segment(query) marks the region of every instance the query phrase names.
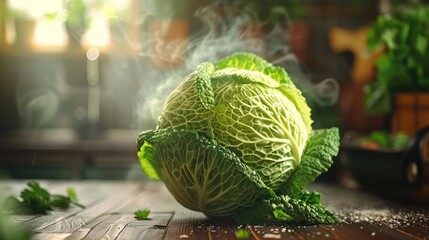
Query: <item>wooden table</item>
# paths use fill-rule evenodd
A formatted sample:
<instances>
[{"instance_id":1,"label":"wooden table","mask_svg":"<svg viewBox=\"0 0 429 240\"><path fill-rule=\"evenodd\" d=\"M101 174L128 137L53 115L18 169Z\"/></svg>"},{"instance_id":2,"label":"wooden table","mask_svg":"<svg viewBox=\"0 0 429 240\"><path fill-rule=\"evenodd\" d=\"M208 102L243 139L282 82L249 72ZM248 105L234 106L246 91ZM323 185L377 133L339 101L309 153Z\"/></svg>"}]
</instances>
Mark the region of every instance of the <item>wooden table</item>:
<instances>
[{"instance_id":1,"label":"wooden table","mask_svg":"<svg viewBox=\"0 0 429 240\"><path fill-rule=\"evenodd\" d=\"M320 191L323 197L322 201L341 216L343 220L340 224L311 226L240 226L232 222L222 221L211 221L200 213L188 210L180 206L171 196L162 183L150 181L135 182L115 181L91 181L41 181L42 186L46 187L52 193L64 194L67 187L74 187L77 191L80 202L87 206L84 210L76 207L65 210L55 210L46 215L19 215L11 216L20 224L31 230L34 234L33 239L147 239L236 239L234 234L239 228L243 228L250 233L250 239L401 239L429 239L429 208L425 206L404 205L384 200L371 194L339 186L335 184L319 183L311 185L310 189ZM13 194L18 195L25 185L26 181L14 181L2 180L0 184L0 192L6 195ZM134 211L147 208L151 210L150 219L146 220L136 220L133 216Z\"/></svg>"}]
</instances>

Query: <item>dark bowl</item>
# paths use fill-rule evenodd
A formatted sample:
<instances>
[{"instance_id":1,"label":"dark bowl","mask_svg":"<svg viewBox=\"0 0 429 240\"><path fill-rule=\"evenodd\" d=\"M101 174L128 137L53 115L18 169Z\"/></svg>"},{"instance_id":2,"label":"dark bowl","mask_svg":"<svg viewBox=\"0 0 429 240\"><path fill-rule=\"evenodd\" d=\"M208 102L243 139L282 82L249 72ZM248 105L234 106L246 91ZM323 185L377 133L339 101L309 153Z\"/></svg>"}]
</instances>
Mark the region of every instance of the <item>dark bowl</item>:
<instances>
[{"instance_id":1,"label":"dark bowl","mask_svg":"<svg viewBox=\"0 0 429 240\"><path fill-rule=\"evenodd\" d=\"M375 149L367 148L356 143L355 139L364 136L363 134L354 132L347 132L342 139L341 144L341 151L343 155L342 162L348 171L349 170L352 176L362 187L379 192L390 193L395 193L407 191L417 191L427 180L427 169L426 164L429 160L427 156L429 149L429 126L420 130L411 140L407 148L403 150L399 150L384 148Z\"/></svg>"}]
</instances>

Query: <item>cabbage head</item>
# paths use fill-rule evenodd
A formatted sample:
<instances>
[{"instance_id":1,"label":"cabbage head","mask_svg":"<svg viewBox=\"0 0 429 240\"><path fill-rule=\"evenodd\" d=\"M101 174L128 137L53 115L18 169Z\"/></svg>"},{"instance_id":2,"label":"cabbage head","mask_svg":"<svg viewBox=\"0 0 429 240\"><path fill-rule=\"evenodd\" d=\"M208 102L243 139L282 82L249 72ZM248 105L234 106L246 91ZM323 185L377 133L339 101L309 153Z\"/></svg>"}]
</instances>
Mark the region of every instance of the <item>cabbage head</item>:
<instances>
[{"instance_id":1,"label":"cabbage head","mask_svg":"<svg viewBox=\"0 0 429 240\"><path fill-rule=\"evenodd\" d=\"M284 69L273 65L252 53L238 53L220 60L215 64L208 62L200 64L196 71L185 77L178 87L169 95L159 116L157 129L142 132L137 141L137 152L142 169L149 177L162 180L178 202L190 209L202 212L209 217L230 217L241 223L286 223L290 222L310 224L325 223L334 223L338 221L337 216L321 204L319 193L305 191L304 187L332 165L332 157L338 153L339 138L337 128L313 130L310 109L301 93L293 83Z\"/></svg>"}]
</instances>

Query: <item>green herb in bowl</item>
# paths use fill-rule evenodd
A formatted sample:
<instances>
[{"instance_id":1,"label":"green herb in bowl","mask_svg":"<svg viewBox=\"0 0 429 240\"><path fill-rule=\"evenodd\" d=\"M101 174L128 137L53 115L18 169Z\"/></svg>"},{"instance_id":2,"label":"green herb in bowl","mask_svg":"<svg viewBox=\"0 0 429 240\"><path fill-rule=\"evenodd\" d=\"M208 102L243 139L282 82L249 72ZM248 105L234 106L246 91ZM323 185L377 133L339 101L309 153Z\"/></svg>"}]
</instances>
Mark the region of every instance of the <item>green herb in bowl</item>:
<instances>
[{"instance_id":1,"label":"green herb in bowl","mask_svg":"<svg viewBox=\"0 0 429 240\"><path fill-rule=\"evenodd\" d=\"M405 149L408 145L410 140L406 134L400 133L392 134L386 131L374 131L367 136L358 138L354 140L355 143L365 148L372 149L382 149L382 148L386 149L401 150Z\"/></svg>"}]
</instances>

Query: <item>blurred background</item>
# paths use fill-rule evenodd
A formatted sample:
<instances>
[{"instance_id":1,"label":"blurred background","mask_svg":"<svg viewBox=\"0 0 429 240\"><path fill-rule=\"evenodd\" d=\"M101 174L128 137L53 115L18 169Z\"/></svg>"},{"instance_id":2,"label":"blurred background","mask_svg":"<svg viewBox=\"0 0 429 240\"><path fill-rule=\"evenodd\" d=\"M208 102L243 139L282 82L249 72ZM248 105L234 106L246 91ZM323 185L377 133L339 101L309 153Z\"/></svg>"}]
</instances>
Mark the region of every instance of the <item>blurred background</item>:
<instances>
[{"instance_id":1,"label":"blurred background","mask_svg":"<svg viewBox=\"0 0 429 240\"><path fill-rule=\"evenodd\" d=\"M380 130L389 134L402 133L411 138L420 129L429 124L429 69L425 62L429 62L429 32L427 1L407 0L226 0L222 1L194 0L31 0L0 0L0 178L111 179L143 178L142 173L137 165L135 141L140 131L155 127L158 114L168 93L202 61L214 61L237 51L254 52L285 68L305 95L313 111L314 128L339 127L343 135L352 132L367 134ZM336 167L325 178L334 179L339 178Z\"/></svg>"}]
</instances>

